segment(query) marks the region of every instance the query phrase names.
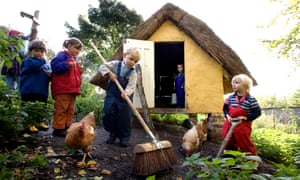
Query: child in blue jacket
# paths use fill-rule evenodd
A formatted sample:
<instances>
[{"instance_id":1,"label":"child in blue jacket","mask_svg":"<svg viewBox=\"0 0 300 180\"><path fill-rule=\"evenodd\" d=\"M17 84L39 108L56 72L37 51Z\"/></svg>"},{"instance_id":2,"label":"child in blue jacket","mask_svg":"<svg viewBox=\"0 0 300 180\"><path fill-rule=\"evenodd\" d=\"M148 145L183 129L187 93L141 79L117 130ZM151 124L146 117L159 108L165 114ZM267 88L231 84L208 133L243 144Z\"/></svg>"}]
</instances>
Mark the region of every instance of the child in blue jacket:
<instances>
[{"instance_id":1,"label":"child in blue jacket","mask_svg":"<svg viewBox=\"0 0 300 180\"><path fill-rule=\"evenodd\" d=\"M20 91L21 99L24 103L29 101L32 102L38 101L39 102L47 103L49 94L49 84L51 76L51 71L49 71L49 67L46 63L45 56L46 50L46 44L42 41L38 40L34 40L29 44L28 51L28 55L22 62L21 66L20 87L19 91ZM48 127L43 120L44 117L40 117L40 119L36 119L36 124L31 124L29 128L30 132L34 133L38 131L35 125L38 125L38 128L42 130L47 130Z\"/></svg>"}]
</instances>

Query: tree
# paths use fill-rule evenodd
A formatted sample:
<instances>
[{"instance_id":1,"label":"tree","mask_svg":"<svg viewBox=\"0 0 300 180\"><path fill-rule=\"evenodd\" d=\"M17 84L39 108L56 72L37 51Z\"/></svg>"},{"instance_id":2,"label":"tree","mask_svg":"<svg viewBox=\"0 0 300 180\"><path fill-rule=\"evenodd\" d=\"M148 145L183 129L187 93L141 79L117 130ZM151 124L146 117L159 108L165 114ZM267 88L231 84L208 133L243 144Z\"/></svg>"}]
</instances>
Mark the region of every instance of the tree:
<instances>
[{"instance_id":1,"label":"tree","mask_svg":"<svg viewBox=\"0 0 300 180\"><path fill-rule=\"evenodd\" d=\"M291 101L292 106L296 106L299 107L300 105L300 87L299 90L298 88L292 96Z\"/></svg>"},{"instance_id":2,"label":"tree","mask_svg":"<svg viewBox=\"0 0 300 180\"><path fill-rule=\"evenodd\" d=\"M88 10L88 20L85 16L81 15L78 17L79 31L68 23L64 24L69 30L68 35L70 36L77 37L82 40L84 44L87 44L90 39L94 40L97 47L100 47L100 51L103 55L105 57L111 56L121 44L123 40L129 36L137 26L143 22L142 16L137 14L134 10L130 10L123 4L114 0L99 0L99 8L90 7ZM86 58L90 58L89 53Z\"/></svg>"},{"instance_id":3,"label":"tree","mask_svg":"<svg viewBox=\"0 0 300 180\"><path fill-rule=\"evenodd\" d=\"M286 57L294 62L299 66L300 64L300 9L300 0L269 0L273 3L280 3L282 6L282 8L278 15L270 22L269 26L274 26L280 22L285 21L285 27L289 28L288 29L288 33L284 34L281 36L275 39L267 40L263 40L262 42L268 45L269 49L275 52L280 56Z\"/></svg>"}]
</instances>

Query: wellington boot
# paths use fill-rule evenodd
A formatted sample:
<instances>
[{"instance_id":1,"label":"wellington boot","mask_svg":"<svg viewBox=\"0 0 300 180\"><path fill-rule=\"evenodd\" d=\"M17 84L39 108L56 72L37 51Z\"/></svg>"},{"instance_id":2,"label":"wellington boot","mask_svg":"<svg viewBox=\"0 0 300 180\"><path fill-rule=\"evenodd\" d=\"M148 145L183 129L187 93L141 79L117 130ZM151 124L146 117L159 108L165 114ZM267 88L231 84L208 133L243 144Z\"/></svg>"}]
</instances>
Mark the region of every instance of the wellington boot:
<instances>
[{"instance_id":1,"label":"wellington boot","mask_svg":"<svg viewBox=\"0 0 300 180\"><path fill-rule=\"evenodd\" d=\"M33 125L28 127L30 128L29 129L30 133L37 133L38 131L38 129Z\"/></svg>"},{"instance_id":2,"label":"wellington boot","mask_svg":"<svg viewBox=\"0 0 300 180\"><path fill-rule=\"evenodd\" d=\"M50 127L43 122L40 122L38 125L38 129L40 130L47 131L49 128Z\"/></svg>"}]
</instances>

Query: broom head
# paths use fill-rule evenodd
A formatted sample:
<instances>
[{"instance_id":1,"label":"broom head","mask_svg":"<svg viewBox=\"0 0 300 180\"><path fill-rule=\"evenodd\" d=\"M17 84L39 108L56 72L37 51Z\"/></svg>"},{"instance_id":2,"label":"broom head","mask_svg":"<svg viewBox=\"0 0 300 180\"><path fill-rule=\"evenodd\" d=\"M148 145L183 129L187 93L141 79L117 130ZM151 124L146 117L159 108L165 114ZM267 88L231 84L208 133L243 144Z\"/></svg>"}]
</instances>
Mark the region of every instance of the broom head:
<instances>
[{"instance_id":1,"label":"broom head","mask_svg":"<svg viewBox=\"0 0 300 180\"><path fill-rule=\"evenodd\" d=\"M147 176L155 174L161 171L170 169L172 165L176 164L177 160L175 155L172 149L172 144L168 141L160 141L158 142L161 146L158 147L155 143L149 143L139 144L135 146L134 151L135 155L133 167L132 174L140 176Z\"/></svg>"}]
</instances>

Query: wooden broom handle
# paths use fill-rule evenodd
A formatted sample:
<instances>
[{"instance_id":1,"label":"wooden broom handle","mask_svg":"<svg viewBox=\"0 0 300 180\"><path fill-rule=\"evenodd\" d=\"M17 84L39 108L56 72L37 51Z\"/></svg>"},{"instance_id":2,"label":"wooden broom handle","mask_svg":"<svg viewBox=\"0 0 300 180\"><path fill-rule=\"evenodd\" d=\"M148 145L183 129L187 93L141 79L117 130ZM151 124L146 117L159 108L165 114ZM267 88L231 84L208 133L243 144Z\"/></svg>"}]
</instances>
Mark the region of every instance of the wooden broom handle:
<instances>
[{"instance_id":1,"label":"wooden broom handle","mask_svg":"<svg viewBox=\"0 0 300 180\"><path fill-rule=\"evenodd\" d=\"M158 143L158 141L151 131L149 127L148 127L140 114L135 107L131 101L128 96L125 96L125 99L136 116L146 132L147 132L155 143ZM106 62L106 61L99 51L95 45L92 41L93 40L89 40L90 45L91 45L99 57L103 64L104 63ZM125 93L124 89L123 88L120 84L118 80L116 78L115 81L114 81L121 93Z\"/></svg>"},{"instance_id":2,"label":"wooden broom handle","mask_svg":"<svg viewBox=\"0 0 300 180\"><path fill-rule=\"evenodd\" d=\"M231 126L225 137L223 141L223 143L222 143L217 155L217 158L220 157L228 143L231 137L236 126L242 122L242 120L237 118L232 118Z\"/></svg>"}]
</instances>

